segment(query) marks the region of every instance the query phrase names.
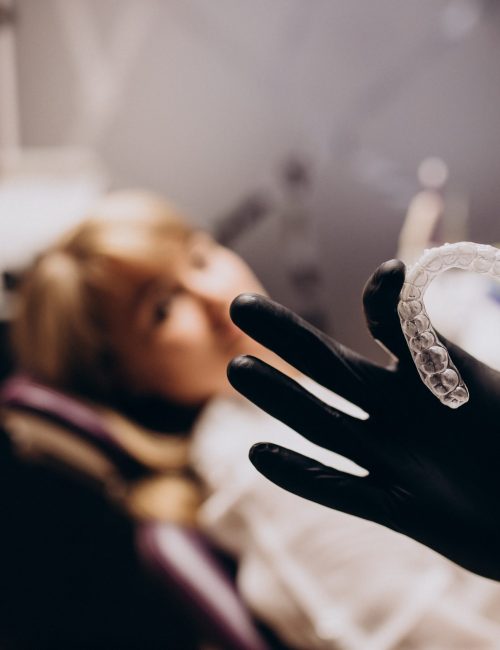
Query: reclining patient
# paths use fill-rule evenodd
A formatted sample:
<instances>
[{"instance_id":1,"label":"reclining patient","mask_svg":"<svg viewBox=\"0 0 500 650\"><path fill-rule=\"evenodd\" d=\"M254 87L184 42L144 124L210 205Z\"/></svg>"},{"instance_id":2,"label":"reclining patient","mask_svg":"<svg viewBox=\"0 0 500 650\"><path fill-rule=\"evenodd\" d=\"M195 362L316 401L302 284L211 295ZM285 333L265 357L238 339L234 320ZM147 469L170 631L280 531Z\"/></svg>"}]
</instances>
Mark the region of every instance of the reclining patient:
<instances>
[{"instance_id":1,"label":"reclining patient","mask_svg":"<svg viewBox=\"0 0 500 650\"><path fill-rule=\"evenodd\" d=\"M326 401L359 418L365 414L341 398L312 383L236 328L229 319L228 306L237 293L264 291L254 274L237 255L219 245L204 233L191 229L179 214L155 196L123 192L105 197L90 218L38 258L22 282L14 340L20 366L36 379L80 396L116 418L124 446L157 467L157 477L132 496L130 507L135 514L196 523L237 559L239 591L258 617L272 627L290 648L309 650L328 648L366 650L370 648L478 649L498 647L500 636L500 586L463 570L411 540L369 522L331 511L275 488L252 467L247 458L248 447L259 440L274 441L343 470L361 474L363 470L343 458L312 445L235 393L226 380L226 364L237 354L253 354L273 364ZM162 415L173 431L189 422L189 432L179 448L163 446L157 437L134 425L135 405L162 404ZM192 481L163 481L162 470L171 463L187 476L193 469L201 480L201 489Z\"/></svg>"}]
</instances>

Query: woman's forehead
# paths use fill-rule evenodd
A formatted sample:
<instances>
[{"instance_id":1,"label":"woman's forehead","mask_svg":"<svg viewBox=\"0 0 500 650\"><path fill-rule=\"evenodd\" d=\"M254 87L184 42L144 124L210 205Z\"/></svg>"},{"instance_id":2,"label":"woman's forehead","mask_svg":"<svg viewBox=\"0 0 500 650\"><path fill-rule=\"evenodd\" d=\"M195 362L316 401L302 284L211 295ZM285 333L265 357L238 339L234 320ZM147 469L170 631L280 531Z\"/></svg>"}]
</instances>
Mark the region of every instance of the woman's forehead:
<instances>
[{"instance_id":1,"label":"woman's forehead","mask_svg":"<svg viewBox=\"0 0 500 650\"><path fill-rule=\"evenodd\" d=\"M140 260L120 259L108 260L107 268L103 281L97 281L102 286L98 292L100 308L106 320L113 328L128 329L128 325L135 320L136 316L162 289L166 291L175 285L177 273L176 269L179 265L171 254L161 259L151 258L144 262Z\"/></svg>"},{"instance_id":2,"label":"woman's forehead","mask_svg":"<svg viewBox=\"0 0 500 650\"><path fill-rule=\"evenodd\" d=\"M196 232L187 237L181 238L169 238L168 242L163 242L159 238L150 249L136 250L134 255L124 255L115 257L109 260L111 272L109 276L111 283L109 294L112 299L109 304L103 307L108 311L112 311L111 320L115 322L122 318L134 323L138 317L141 321L141 314L153 307L158 300L164 300L176 287L181 282L190 258L191 247L198 240Z\"/></svg>"}]
</instances>

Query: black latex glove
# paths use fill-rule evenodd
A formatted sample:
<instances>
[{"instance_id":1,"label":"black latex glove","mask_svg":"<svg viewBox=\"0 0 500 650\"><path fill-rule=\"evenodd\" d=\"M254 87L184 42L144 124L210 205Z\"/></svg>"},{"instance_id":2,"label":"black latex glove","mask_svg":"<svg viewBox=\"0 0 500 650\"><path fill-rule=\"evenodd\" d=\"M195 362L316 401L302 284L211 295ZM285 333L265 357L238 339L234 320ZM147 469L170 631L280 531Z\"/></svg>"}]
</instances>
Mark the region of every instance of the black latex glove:
<instances>
[{"instance_id":1,"label":"black latex glove","mask_svg":"<svg viewBox=\"0 0 500 650\"><path fill-rule=\"evenodd\" d=\"M441 404L422 383L405 342L396 309L405 271L404 263L392 260L379 267L365 286L363 299L368 326L374 338L382 342L395 357L387 368L374 364L320 332L288 310L265 297L245 293L234 300L231 309L232 318L239 327L308 376L359 406L369 414L369 419L362 421L341 413L313 396L294 381L254 357L239 357L231 362L228 372L232 385L256 404L315 443L351 459L370 473L367 477L354 477L275 445L261 443L252 448L250 458L258 470L279 486L305 498L350 514L376 522L415 539L475 573L500 581L500 375L441 337L470 392L470 401L455 411Z\"/></svg>"}]
</instances>

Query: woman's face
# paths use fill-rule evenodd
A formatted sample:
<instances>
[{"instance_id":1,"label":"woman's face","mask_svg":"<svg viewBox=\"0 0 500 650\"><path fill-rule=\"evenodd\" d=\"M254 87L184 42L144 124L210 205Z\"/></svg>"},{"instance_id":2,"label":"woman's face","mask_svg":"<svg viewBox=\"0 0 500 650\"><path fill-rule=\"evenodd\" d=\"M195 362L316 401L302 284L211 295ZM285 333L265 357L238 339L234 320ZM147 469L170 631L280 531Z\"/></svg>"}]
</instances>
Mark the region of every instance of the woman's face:
<instances>
[{"instance_id":1,"label":"woman's face","mask_svg":"<svg viewBox=\"0 0 500 650\"><path fill-rule=\"evenodd\" d=\"M232 357L242 353L259 353L260 346L247 336L232 323L229 316L229 306L234 297L243 292L264 292L263 288L252 272L239 256L214 242L210 237L202 233L195 233L186 244L179 244L169 262L168 271L142 284L133 299L129 317L122 318L114 338L121 371L130 387L135 391L163 396L182 404L199 405L214 395L229 390L225 368Z\"/></svg>"}]
</instances>

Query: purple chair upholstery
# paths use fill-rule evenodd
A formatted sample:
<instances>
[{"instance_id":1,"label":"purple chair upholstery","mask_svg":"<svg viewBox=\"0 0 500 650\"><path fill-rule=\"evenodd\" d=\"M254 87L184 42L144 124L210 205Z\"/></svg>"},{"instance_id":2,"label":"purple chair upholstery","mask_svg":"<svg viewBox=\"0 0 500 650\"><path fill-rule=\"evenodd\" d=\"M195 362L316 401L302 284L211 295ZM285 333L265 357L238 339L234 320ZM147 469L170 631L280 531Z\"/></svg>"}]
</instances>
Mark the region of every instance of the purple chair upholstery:
<instances>
[{"instance_id":1,"label":"purple chair upholstery","mask_svg":"<svg viewBox=\"0 0 500 650\"><path fill-rule=\"evenodd\" d=\"M138 553L143 562L176 600L183 604L189 617L208 641L225 650L269 650L270 646L259 631L238 594L233 581L217 553L200 532L168 523L148 522L136 524L136 537ZM76 399L56 390L42 385L24 376L16 375L7 380L0 391L0 404L8 408L40 416L63 426L75 435L93 444L111 460L124 475L134 473L137 463L125 450L120 447L106 429L104 422L92 408Z\"/></svg>"},{"instance_id":2,"label":"purple chair upholstery","mask_svg":"<svg viewBox=\"0 0 500 650\"><path fill-rule=\"evenodd\" d=\"M220 561L207 541L196 531L169 524L152 522L139 528L137 537L141 555L147 562L156 575L183 601L190 611L198 612L198 620L209 638L224 648L232 648L240 650L266 650L268 647L241 601L230 578L225 571Z\"/></svg>"}]
</instances>

